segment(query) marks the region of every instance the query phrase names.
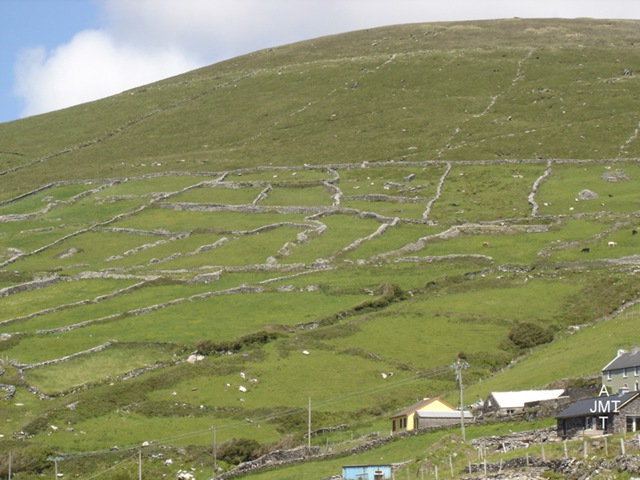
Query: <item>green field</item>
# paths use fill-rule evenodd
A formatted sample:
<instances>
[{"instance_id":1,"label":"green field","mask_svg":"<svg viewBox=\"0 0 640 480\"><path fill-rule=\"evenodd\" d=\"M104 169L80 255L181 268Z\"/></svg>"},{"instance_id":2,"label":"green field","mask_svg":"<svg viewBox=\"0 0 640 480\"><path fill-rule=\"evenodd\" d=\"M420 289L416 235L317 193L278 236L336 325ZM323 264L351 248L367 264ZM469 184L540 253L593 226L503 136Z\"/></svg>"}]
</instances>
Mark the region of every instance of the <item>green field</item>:
<instances>
[{"instance_id":1,"label":"green field","mask_svg":"<svg viewBox=\"0 0 640 480\"><path fill-rule=\"evenodd\" d=\"M257 52L88 104L0 125L0 371L7 395L0 400L0 477L6 476L9 453L20 459L14 478L28 480L53 475L50 458L59 457L66 477L86 478L87 472L121 480L135 478L138 446L150 442L143 461L150 477L174 476L177 468L193 469L204 479L212 473L213 426L221 449L244 445L253 455L307 444L308 406L313 410L313 445L338 453L389 433L389 416L420 398L442 396L455 405L459 390L451 364L462 353L470 364L463 381L469 404L493 391L563 386L592 380L620 349L636 345L640 294L640 143L637 108L638 76L623 73L639 62L636 21L516 20L404 25L347 33ZM252 479L319 479L338 474L343 463L408 462L397 475L413 476L425 459L444 468L455 450L457 472L476 452L451 430L400 439L356 455L254 473ZM553 424L548 418L531 423L470 427L469 438ZM519 325L542 329L541 343L524 344L511 338ZM223 455L219 463L226 472L239 462Z\"/></svg>"}]
</instances>

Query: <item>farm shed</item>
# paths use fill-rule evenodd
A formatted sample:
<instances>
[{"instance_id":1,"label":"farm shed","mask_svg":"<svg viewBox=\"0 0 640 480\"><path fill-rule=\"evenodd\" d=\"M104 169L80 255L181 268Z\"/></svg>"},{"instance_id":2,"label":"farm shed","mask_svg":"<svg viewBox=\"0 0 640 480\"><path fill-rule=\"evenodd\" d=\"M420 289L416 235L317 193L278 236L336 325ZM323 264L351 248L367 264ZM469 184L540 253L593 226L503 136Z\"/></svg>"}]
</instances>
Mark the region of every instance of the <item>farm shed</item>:
<instances>
[{"instance_id":1,"label":"farm shed","mask_svg":"<svg viewBox=\"0 0 640 480\"><path fill-rule=\"evenodd\" d=\"M342 480L384 480L392 478L391 465L355 465L351 466L342 466Z\"/></svg>"},{"instance_id":2,"label":"farm shed","mask_svg":"<svg viewBox=\"0 0 640 480\"><path fill-rule=\"evenodd\" d=\"M555 400L565 395L565 390L561 389L556 389L552 390L533 390L500 392L491 392L484 403L483 410L483 414L492 413L496 413L500 415L510 415L524 411L525 407L530 404L535 404L546 401Z\"/></svg>"},{"instance_id":3,"label":"farm shed","mask_svg":"<svg viewBox=\"0 0 640 480\"><path fill-rule=\"evenodd\" d=\"M416 412L414 421L416 430L440 427L452 425L459 425L461 420L461 414L459 410L449 411L424 411L420 410ZM474 416L468 411L464 411L463 414L465 423L470 423L474 421Z\"/></svg>"},{"instance_id":4,"label":"farm shed","mask_svg":"<svg viewBox=\"0 0 640 480\"><path fill-rule=\"evenodd\" d=\"M634 346L631 351L623 350L618 350L616 357L605 366L602 370L602 385L606 387L609 392L616 393L624 390L628 391L631 390L636 391L640 390L640 347Z\"/></svg>"},{"instance_id":5,"label":"farm shed","mask_svg":"<svg viewBox=\"0 0 640 480\"><path fill-rule=\"evenodd\" d=\"M433 398L427 398L402 410L391 417L391 434L423 428L431 428L453 424L460 421L460 412L453 406L438 397ZM468 412L464 412L465 419L473 420L473 416Z\"/></svg>"},{"instance_id":6,"label":"farm shed","mask_svg":"<svg viewBox=\"0 0 640 480\"><path fill-rule=\"evenodd\" d=\"M556 416L558 435L563 438L571 437L579 434L591 436L614 433L635 432L640 431L640 392L629 392L621 394L609 395L589 398L577 401Z\"/></svg>"}]
</instances>

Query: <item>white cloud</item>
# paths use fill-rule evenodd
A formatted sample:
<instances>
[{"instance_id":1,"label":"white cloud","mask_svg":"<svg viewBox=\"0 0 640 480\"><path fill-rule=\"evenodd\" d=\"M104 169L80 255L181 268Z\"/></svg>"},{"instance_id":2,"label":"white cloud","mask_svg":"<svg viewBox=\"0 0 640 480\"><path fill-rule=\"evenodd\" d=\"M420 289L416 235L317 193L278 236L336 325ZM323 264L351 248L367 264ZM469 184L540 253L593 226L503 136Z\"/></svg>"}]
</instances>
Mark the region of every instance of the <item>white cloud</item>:
<instances>
[{"instance_id":1,"label":"white cloud","mask_svg":"<svg viewBox=\"0 0 640 480\"><path fill-rule=\"evenodd\" d=\"M507 17L595 17L640 18L640 3L636 0L562 0L449 0L445 3L429 0L94 0L104 14L105 26L100 30L87 30L79 33L69 42L50 51L40 48L23 51L16 67L16 93L25 103L23 115L32 115L99 98L227 58L260 49L324 35L391 24Z\"/></svg>"},{"instance_id":2,"label":"white cloud","mask_svg":"<svg viewBox=\"0 0 640 480\"><path fill-rule=\"evenodd\" d=\"M47 52L43 47L22 51L16 65L15 93L24 103L23 116L38 114L107 96L131 88L251 51L328 33L336 33L349 28L349 19L344 16L345 12L357 16L357 12L350 12L334 0L310 0L306 3L295 0L134 0L98 0L97 5L101 7L106 24L102 30L86 30L76 34L70 42Z\"/></svg>"},{"instance_id":3,"label":"white cloud","mask_svg":"<svg viewBox=\"0 0 640 480\"><path fill-rule=\"evenodd\" d=\"M47 53L42 47L21 51L16 69L16 94L24 100L25 104L23 115L27 116L66 107L117 93L121 91L194 68L198 65L187 58L183 53L169 47L151 52L139 49L134 46L115 42L112 36L102 30L86 30L75 35L71 41Z\"/></svg>"}]
</instances>

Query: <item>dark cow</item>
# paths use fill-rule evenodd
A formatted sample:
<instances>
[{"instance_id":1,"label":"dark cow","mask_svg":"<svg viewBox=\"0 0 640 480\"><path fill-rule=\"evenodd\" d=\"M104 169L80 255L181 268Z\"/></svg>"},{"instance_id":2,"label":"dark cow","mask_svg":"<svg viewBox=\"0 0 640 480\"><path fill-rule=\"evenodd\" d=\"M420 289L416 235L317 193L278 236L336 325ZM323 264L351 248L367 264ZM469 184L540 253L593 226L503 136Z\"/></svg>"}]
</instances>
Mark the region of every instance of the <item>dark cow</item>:
<instances>
[{"instance_id":1,"label":"dark cow","mask_svg":"<svg viewBox=\"0 0 640 480\"><path fill-rule=\"evenodd\" d=\"M590 252L590 248L585 247L586 248L584 248L580 251L583 253L588 253Z\"/></svg>"}]
</instances>

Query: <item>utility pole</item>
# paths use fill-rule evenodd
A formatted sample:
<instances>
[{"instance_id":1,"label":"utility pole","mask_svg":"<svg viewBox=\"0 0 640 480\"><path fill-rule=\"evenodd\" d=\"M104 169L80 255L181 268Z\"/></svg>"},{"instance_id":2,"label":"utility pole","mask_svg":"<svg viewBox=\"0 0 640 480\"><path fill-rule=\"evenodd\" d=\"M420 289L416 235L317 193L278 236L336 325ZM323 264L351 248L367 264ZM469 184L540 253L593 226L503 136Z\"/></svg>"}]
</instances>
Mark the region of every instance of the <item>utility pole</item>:
<instances>
[{"instance_id":1,"label":"utility pole","mask_svg":"<svg viewBox=\"0 0 640 480\"><path fill-rule=\"evenodd\" d=\"M308 448L310 451L311 445L311 397L309 397L308 400Z\"/></svg>"},{"instance_id":2,"label":"utility pole","mask_svg":"<svg viewBox=\"0 0 640 480\"><path fill-rule=\"evenodd\" d=\"M217 427L213 426L213 447L214 467L214 480L217 479L217 443L216 432L216 428Z\"/></svg>"},{"instance_id":3,"label":"utility pole","mask_svg":"<svg viewBox=\"0 0 640 480\"><path fill-rule=\"evenodd\" d=\"M469 364L459 355L455 362L450 367L455 370L456 374L456 379L458 380L459 392L460 412L461 430L461 434L463 441L466 441L465 427L464 422L464 412L463 391L462 374L462 370L468 368Z\"/></svg>"},{"instance_id":4,"label":"utility pole","mask_svg":"<svg viewBox=\"0 0 640 480\"><path fill-rule=\"evenodd\" d=\"M47 457L47 460L50 461L54 462L54 478L58 479L58 461L65 459L62 457Z\"/></svg>"}]
</instances>

